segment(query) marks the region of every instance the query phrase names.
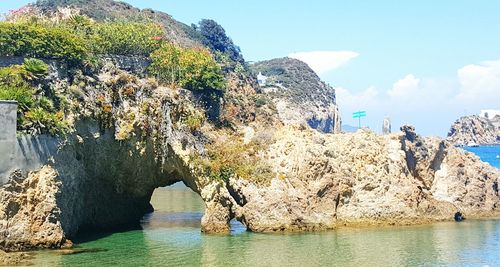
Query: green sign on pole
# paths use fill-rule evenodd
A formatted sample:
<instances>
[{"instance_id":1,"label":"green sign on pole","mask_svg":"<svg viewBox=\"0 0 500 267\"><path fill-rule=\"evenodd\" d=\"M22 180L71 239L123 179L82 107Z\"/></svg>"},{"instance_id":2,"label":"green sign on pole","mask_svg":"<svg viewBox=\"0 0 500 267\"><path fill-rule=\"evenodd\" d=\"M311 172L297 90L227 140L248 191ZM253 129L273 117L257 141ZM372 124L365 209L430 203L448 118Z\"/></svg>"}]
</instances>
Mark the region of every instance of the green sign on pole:
<instances>
[{"instance_id":1,"label":"green sign on pole","mask_svg":"<svg viewBox=\"0 0 500 267\"><path fill-rule=\"evenodd\" d=\"M358 111L353 113L353 118L358 118L358 128L361 128L361 119L362 117L366 117L366 111Z\"/></svg>"}]
</instances>

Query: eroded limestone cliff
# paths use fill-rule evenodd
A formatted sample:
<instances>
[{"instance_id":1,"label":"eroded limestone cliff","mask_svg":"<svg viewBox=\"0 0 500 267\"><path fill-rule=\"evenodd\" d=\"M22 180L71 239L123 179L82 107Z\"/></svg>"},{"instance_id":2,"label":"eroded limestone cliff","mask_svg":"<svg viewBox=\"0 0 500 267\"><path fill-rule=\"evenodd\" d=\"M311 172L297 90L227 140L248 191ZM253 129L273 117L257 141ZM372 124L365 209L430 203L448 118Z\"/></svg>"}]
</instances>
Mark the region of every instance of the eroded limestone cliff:
<instances>
[{"instance_id":1,"label":"eroded limestone cliff","mask_svg":"<svg viewBox=\"0 0 500 267\"><path fill-rule=\"evenodd\" d=\"M208 220L221 226L217 229L224 230L228 220L234 217L241 221L252 231L262 232L271 231L295 231L329 229L344 225L413 224L452 219L457 210L469 217L494 216L500 213L500 198L498 190L500 171L480 161L477 157L442 140L417 136L412 127L405 127L401 133L381 136L369 131L359 131L355 134L323 135L313 131L284 128L276 133L276 143L272 144L264 157L278 175L265 186L232 176L226 184L215 183L204 188L202 194L207 202L206 217L215 217Z\"/></svg>"},{"instance_id":2,"label":"eroded limestone cliff","mask_svg":"<svg viewBox=\"0 0 500 267\"><path fill-rule=\"evenodd\" d=\"M39 160L42 167L38 169L29 168L17 170L10 175L9 182L0 188L0 248L7 250L17 250L44 247L59 247L69 244L68 239L83 231L94 231L104 229L114 229L136 225L144 214L153 210L149 203L153 189L182 181L197 192L200 181L194 178L187 164L190 152L203 150L201 135L197 135L181 121L199 111L186 99L192 97L188 91L170 89L149 84L147 79L140 79L116 68L111 64L96 77L84 76L72 77L77 82L85 85L77 95L70 98L74 104L74 132L62 137L28 136L18 139L19 145L20 161ZM57 89L63 91L72 88L64 79L56 79ZM33 166L19 161L18 166ZM22 157L29 150L27 157Z\"/></svg>"},{"instance_id":3,"label":"eroded limestone cliff","mask_svg":"<svg viewBox=\"0 0 500 267\"><path fill-rule=\"evenodd\" d=\"M9 174L8 182L0 186L0 249L8 251L71 246L71 239L83 231L113 230L138 224L142 216L151 210L150 199L154 189L181 181L201 196L206 205L201 230L207 233L228 233L231 219L236 218L252 231L305 231L329 229L345 225L390 224L412 224L440 220L452 220L455 212L460 211L467 217L496 216L500 212L499 170L482 162L474 155L454 147L448 141L419 137L412 126L401 127L401 132L382 136L369 131L361 131L351 134L328 134L340 132L340 123L334 89L322 82L306 64L293 59L280 59L256 64L254 68L270 78L270 86L257 88L256 81L241 70L225 72L228 85L226 92L210 90L198 92L159 85L157 80L142 73L133 74L133 69L145 71L147 65L125 71L108 57L93 69L77 68L63 70L51 65L50 75L42 80L48 92L67 105L63 118L71 130L60 137L22 134L17 141L17 169ZM119 4L123 13L130 9ZM35 124L31 133L40 133L37 129Z\"/></svg>"},{"instance_id":4,"label":"eroded limestone cliff","mask_svg":"<svg viewBox=\"0 0 500 267\"><path fill-rule=\"evenodd\" d=\"M271 128L256 121L230 129L217 129L208 121L189 126L184 121L202 111L189 91L158 86L145 79L135 77L108 64L97 76L77 76L76 83L85 84L84 90L69 99L75 101L75 131L58 140L41 169L12 172L9 182L0 189L0 248L7 250L20 250L43 247L54 248L71 245L71 239L80 232L116 228L137 224L142 216L151 209L149 202L153 189L182 181L199 194L207 206L202 221L202 231L209 233L228 233L230 219L237 218L251 231L307 231L333 228L345 225L388 224L412 224L440 220L451 220L455 212L460 211L468 217L495 216L500 212L499 170L481 162L477 157L442 140L417 136L413 127L405 125L400 133L381 136L369 131L359 131L353 134L324 134L304 126L276 126ZM213 147L243 160L226 165L229 159L217 154ZM59 90L68 90L72 87L60 80ZM244 163L249 166L233 166Z\"/></svg>"}]
</instances>

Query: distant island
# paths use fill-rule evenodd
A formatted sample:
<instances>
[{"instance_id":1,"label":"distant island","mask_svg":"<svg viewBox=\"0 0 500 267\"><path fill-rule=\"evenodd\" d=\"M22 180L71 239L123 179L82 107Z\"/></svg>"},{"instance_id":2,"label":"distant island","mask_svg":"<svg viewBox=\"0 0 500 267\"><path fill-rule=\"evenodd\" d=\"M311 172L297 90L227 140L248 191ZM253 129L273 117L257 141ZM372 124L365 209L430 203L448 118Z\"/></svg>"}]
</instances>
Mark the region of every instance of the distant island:
<instances>
[{"instance_id":1,"label":"distant island","mask_svg":"<svg viewBox=\"0 0 500 267\"><path fill-rule=\"evenodd\" d=\"M464 116L453 123L447 136L447 140L459 146L473 146L477 145L500 144L500 110L484 110L478 115Z\"/></svg>"}]
</instances>

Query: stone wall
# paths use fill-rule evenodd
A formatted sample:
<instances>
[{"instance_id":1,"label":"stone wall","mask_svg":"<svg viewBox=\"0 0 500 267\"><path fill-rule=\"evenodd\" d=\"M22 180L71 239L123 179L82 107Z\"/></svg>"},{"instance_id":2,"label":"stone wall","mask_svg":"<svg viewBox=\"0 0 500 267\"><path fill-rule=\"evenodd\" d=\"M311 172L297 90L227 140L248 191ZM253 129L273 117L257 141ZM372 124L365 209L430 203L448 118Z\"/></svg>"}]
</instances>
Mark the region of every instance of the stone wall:
<instances>
[{"instance_id":1,"label":"stone wall","mask_svg":"<svg viewBox=\"0 0 500 267\"><path fill-rule=\"evenodd\" d=\"M151 63L149 58L141 56L133 56L111 55L102 55L98 57L105 62L111 62L119 68L123 70L131 72L142 76L147 73L147 69ZM5 67L22 64L24 60L24 57L0 57L0 67ZM65 60L42 59L44 62L58 70L65 69Z\"/></svg>"},{"instance_id":2,"label":"stone wall","mask_svg":"<svg viewBox=\"0 0 500 267\"><path fill-rule=\"evenodd\" d=\"M100 58L105 61L110 61L119 68L126 71L141 75L145 75L147 73L147 69L151 63L149 59L150 58L138 56L131 56L111 55L105 55Z\"/></svg>"},{"instance_id":3,"label":"stone wall","mask_svg":"<svg viewBox=\"0 0 500 267\"><path fill-rule=\"evenodd\" d=\"M17 103L13 101L0 101L0 125L3 125L0 129L0 186L4 185L8 180L10 174L14 171L19 169L25 172L37 170L49 161L50 157L56 154L60 142L58 138L46 135L35 136L25 135L16 136L17 120Z\"/></svg>"},{"instance_id":4,"label":"stone wall","mask_svg":"<svg viewBox=\"0 0 500 267\"><path fill-rule=\"evenodd\" d=\"M7 67L13 65L18 65L23 63L24 57L0 57L0 67Z\"/></svg>"},{"instance_id":5,"label":"stone wall","mask_svg":"<svg viewBox=\"0 0 500 267\"><path fill-rule=\"evenodd\" d=\"M0 57L0 67L8 67L14 65L19 65L23 63L25 57L19 56L11 57L7 57L3 56L5 57ZM48 59L40 59L43 61L47 64L54 67L61 68L62 65L64 65L64 61L60 60Z\"/></svg>"},{"instance_id":6,"label":"stone wall","mask_svg":"<svg viewBox=\"0 0 500 267\"><path fill-rule=\"evenodd\" d=\"M0 125L3 125L0 128L0 185L4 184L7 178L6 175L9 172L13 162L16 148L16 139L17 117L17 102L13 101L4 101L0 100Z\"/></svg>"}]
</instances>

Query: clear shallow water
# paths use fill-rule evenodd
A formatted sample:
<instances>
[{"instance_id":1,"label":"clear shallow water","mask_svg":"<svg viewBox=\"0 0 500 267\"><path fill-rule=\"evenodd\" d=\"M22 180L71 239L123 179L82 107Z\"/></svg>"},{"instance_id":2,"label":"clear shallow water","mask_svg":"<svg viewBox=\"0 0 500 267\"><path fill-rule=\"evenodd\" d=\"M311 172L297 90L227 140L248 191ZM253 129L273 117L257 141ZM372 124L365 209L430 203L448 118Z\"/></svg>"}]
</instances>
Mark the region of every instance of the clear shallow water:
<instances>
[{"instance_id":1,"label":"clear shallow water","mask_svg":"<svg viewBox=\"0 0 500 267\"><path fill-rule=\"evenodd\" d=\"M156 190L151 200L156 212L145 216L142 222L142 229L83 237L75 250L83 253L66 255L61 251L37 251L34 266L485 266L500 266L500 220L470 220L459 223L450 222L419 226L352 229L340 229L335 231L297 234L263 234L246 232L240 223L232 223L232 235L217 236L200 234L200 221L203 214L203 202L195 193L184 187L175 186ZM500 167L495 155L500 154L500 146L492 147L466 148L492 165Z\"/></svg>"},{"instance_id":2,"label":"clear shallow water","mask_svg":"<svg viewBox=\"0 0 500 267\"><path fill-rule=\"evenodd\" d=\"M224 236L204 235L200 233L200 221L203 211L203 204L197 195L185 188L163 188L156 190L152 201L157 211L145 217L143 223L143 229L105 235L87 236L85 242L78 245L79 249L93 249L97 251L63 256L61 251L45 251L37 252L34 264L38 266L437 266L484 266L500 266L500 220L471 221L465 221L461 223L438 223L430 225L406 227L394 227L359 229L340 229L335 231L299 234L262 234L246 232L242 225L234 224L232 235Z\"/></svg>"},{"instance_id":3,"label":"clear shallow water","mask_svg":"<svg viewBox=\"0 0 500 267\"><path fill-rule=\"evenodd\" d=\"M482 160L497 168L500 168L500 145L490 145L490 146L468 147L464 147L465 150L472 152L479 156ZM499 156L499 158L496 157Z\"/></svg>"}]
</instances>

